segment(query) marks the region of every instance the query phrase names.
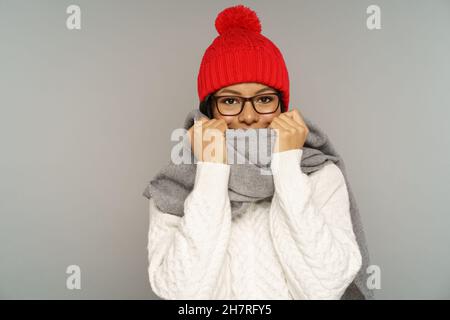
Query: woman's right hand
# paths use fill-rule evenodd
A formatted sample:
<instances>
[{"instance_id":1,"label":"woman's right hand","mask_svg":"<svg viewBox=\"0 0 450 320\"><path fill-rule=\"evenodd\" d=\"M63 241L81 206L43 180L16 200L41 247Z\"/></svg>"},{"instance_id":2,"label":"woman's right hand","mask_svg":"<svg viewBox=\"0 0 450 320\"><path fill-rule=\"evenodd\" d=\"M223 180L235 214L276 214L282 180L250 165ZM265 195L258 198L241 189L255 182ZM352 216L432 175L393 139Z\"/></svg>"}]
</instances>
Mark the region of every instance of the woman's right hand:
<instances>
[{"instance_id":1,"label":"woman's right hand","mask_svg":"<svg viewBox=\"0 0 450 320\"><path fill-rule=\"evenodd\" d=\"M191 148L193 150L194 154L198 161L209 162L213 162L227 164L227 153L225 137L225 131L227 128L226 122L222 119L210 119L202 116L199 120L195 121L194 125L188 130L188 136L190 140Z\"/></svg>"}]
</instances>

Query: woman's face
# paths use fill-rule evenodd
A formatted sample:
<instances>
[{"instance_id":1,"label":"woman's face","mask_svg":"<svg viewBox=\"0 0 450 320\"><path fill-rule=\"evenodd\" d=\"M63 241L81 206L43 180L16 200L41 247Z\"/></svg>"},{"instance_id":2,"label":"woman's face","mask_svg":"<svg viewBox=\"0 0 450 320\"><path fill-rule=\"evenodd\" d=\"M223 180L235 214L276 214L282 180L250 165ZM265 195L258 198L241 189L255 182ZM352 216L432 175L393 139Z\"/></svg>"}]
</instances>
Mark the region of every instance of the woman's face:
<instances>
[{"instance_id":1,"label":"woman's face","mask_svg":"<svg viewBox=\"0 0 450 320\"><path fill-rule=\"evenodd\" d=\"M227 116L220 114L214 104L212 105L213 111L213 115L215 119L224 119L229 129L238 129L261 128L267 128L275 117L281 113L281 104L275 112L270 114L259 114L254 110L250 101L246 102L242 111L240 114L232 116ZM247 82L245 83L240 83L224 87L217 91L213 96L236 95L246 97L250 97L265 93L276 93L276 90L263 84L251 82Z\"/></svg>"}]
</instances>

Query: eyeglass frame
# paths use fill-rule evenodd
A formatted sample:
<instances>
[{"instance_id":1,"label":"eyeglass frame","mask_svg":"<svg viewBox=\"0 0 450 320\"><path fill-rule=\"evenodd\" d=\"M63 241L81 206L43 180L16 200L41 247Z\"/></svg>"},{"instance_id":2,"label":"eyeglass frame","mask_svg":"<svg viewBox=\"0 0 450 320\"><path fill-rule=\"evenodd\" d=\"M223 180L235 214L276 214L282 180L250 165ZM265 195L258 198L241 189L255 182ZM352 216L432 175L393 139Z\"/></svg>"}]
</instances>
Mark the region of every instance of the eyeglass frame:
<instances>
[{"instance_id":1,"label":"eyeglass frame","mask_svg":"<svg viewBox=\"0 0 450 320\"><path fill-rule=\"evenodd\" d=\"M250 97L245 97L237 95L227 95L219 96L211 95L210 97L213 101L216 108L219 113L220 114L224 116L236 116L240 114L243 110L247 101L250 101L253 108L256 113L261 114L271 114L276 112L280 106L282 97L280 92L271 92L267 93L264 93L260 94ZM217 98L221 98L222 97L236 97L240 98L244 100L241 105L240 111L238 113L230 115L231 114L224 114L220 112L217 101ZM253 101L254 98L260 96L264 96L267 95L276 95L278 98L278 103L276 108L271 112L264 112L264 113L257 111Z\"/></svg>"}]
</instances>

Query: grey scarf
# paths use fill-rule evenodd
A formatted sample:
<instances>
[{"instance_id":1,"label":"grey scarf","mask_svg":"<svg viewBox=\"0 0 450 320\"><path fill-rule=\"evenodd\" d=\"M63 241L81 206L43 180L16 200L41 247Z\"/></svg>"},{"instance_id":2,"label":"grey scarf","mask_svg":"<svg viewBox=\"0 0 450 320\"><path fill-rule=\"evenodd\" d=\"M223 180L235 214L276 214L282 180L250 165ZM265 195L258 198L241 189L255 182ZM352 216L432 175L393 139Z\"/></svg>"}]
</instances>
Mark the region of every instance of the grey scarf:
<instances>
[{"instance_id":1,"label":"grey scarf","mask_svg":"<svg viewBox=\"0 0 450 320\"><path fill-rule=\"evenodd\" d=\"M274 193L273 177L270 173L270 157L275 137L275 131L268 128L255 130L258 134L255 139L242 130L226 129L226 137L228 162L231 165L228 189L233 218L244 214L251 203L257 201L271 199ZM336 151L326 134L314 123L302 114L303 119L309 130L308 136L302 149L301 170L308 175L320 169L330 162L334 162L339 167L345 178L349 196L351 218L355 235L362 255L362 266L354 280L346 290L341 299L345 300L362 299L374 299L372 290L366 287L367 276L366 269L369 265L369 256L359 211L348 180L343 160ZM195 159L189 163L174 164L171 159L168 164L160 170L147 186L143 193L146 198L153 198L157 207L163 212L183 217L184 211L184 200L193 189L196 171L196 160L191 151L188 140L184 138L182 150L190 155L190 159ZM188 113L184 123L184 129L189 129L200 116L208 117L196 109Z\"/></svg>"}]
</instances>

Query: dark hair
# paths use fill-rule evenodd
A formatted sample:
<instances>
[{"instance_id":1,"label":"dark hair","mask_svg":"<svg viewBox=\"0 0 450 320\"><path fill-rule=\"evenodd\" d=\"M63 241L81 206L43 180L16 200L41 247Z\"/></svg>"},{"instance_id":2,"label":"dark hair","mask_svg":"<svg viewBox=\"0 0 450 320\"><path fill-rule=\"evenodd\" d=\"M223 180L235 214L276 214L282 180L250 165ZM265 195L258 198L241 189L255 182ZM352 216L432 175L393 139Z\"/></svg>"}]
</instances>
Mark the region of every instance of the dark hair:
<instances>
[{"instance_id":1,"label":"dark hair","mask_svg":"<svg viewBox=\"0 0 450 320\"><path fill-rule=\"evenodd\" d=\"M199 108L202 113L208 116L208 118L212 119L213 118L212 105L211 97L214 93L207 95L203 101L201 102L200 103Z\"/></svg>"},{"instance_id":2,"label":"dark hair","mask_svg":"<svg viewBox=\"0 0 450 320\"><path fill-rule=\"evenodd\" d=\"M208 116L208 118L213 119L212 100L211 96L212 97L217 91L206 96L204 100L200 102L199 109L202 113ZM280 103L281 113L285 112L285 108L284 103L282 99L280 99ZM276 90L280 95L280 98L282 98L282 94L280 91Z\"/></svg>"}]
</instances>

